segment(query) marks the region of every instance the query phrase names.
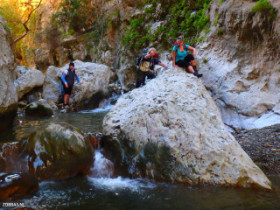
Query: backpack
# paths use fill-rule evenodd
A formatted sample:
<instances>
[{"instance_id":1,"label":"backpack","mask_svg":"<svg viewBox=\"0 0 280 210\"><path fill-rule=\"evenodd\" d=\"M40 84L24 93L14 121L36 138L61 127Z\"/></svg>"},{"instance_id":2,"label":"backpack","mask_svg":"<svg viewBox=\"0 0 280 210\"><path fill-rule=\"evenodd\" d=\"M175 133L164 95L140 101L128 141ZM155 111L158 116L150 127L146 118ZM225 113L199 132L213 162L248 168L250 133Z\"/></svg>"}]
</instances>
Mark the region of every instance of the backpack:
<instances>
[{"instance_id":1,"label":"backpack","mask_svg":"<svg viewBox=\"0 0 280 210\"><path fill-rule=\"evenodd\" d=\"M179 44L176 42L174 43L176 54L179 48ZM183 44L184 49L188 50L187 49L187 48L186 44Z\"/></svg>"},{"instance_id":2,"label":"backpack","mask_svg":"<svg viewBox=\"0 0 280 210\"><path fill-rule=\"evenodd\" d=\"M136 66L138 66L139 67L142 62L142 61L144 57L142 56L148 52L148 47L145 48L143 48L142 53L142 55L141 56L136 58L135 62Z\"/></svg>"}]
</instances>

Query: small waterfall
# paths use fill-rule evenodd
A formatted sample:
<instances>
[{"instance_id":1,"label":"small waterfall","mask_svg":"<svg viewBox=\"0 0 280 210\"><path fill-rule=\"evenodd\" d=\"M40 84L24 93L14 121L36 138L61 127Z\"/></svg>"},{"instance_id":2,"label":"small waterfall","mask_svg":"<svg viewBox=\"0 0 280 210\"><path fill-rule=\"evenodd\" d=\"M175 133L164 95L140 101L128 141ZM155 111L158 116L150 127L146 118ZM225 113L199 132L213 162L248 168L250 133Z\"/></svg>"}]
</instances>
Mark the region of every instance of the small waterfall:
<instances>
[{"instance_id":1,"label":"small waterfall","mask_svg":"<svg viewBox=\"0 0 280 210\"><path fill-rule=\"evenodd\" d=\"M109 178L113 176L114 166L113 162L112 162L104 157L100 150L96 150L95 152L95 156L94 165L91 169L91 177L98 177Z\"/></svg>"},{"instance_id":2,"label":"small waterfall","mask_svg":"<svg viewBox=\"0 0 280 210\"><path fill-rule=\"evenodd\" d=\"M91 110L85 110L79 112L81 113L94 113L103 112L107 112L113 107L117 100L119 96L118 94L114 93L113 93L111 97L107 99L105 99L101 102L100 103L98 108Z\"/></svg>"}]
</instances>

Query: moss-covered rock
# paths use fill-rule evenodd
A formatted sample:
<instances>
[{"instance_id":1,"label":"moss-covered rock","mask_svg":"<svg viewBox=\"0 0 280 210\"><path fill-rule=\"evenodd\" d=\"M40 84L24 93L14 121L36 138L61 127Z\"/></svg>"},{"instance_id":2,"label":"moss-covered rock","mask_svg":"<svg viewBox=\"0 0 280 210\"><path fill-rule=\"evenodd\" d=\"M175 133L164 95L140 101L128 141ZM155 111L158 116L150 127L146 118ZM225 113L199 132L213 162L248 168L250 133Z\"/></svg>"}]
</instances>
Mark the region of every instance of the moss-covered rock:
<instances>
[{"instance_id":1,"label":"moss-covered rock","mask_svg":"<svg viewBox=\"0 0 280 210\"><path fill-rule=\"evenodd\" d=\"M81 173L87 173L93 162L93 152L90 146L84 138L80 131L73 127L67 124L62 124L50 123L36 132L32 133L24 144L25 144L24 154L27 158L29 169L29 171L33 173L41 180L58 180L74 176Z\"/></svg>"}]
</instances>

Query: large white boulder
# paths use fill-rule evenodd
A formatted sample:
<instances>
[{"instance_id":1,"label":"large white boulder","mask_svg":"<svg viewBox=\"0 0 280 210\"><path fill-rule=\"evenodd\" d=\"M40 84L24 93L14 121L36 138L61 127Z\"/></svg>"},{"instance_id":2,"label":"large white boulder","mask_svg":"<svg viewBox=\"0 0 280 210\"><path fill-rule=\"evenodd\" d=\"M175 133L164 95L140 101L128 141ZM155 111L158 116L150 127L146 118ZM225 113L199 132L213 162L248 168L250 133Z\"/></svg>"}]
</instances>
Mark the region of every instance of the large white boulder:
<instances>
[{"instance_id":1,"label":"large white boulder","mask_svg":"<svg viewBox=\"0 0 280 210\"><path fill-rule=\"evenodd\" d=\"M192 75L186 73L180 69L172 69L164 72L155 79L148 82L146 86L136 89L120 97L117 103L105 117L103 124L103 131L105 136L104 145L112 148L115 154L113 159L118 160L119 166L123 166L126 171L133 176L146 176L162 180L184 182L192 184L205 183L223 185L234 185L246 187L255 186L270 189L271 183L264 174L253 162L223 124L218 108L200 80Z\"/></svg>"},{"instance_id":2,"label":"large white boulder","mask_svg":"<svg viewBox=\"0 0 280 210\"><path fill-rule=\"evenodd\" d=\"M16 70L17 76L17 78L14 83L16 87L18 95L18 98L21 99L24 95L32 90L37 87L42 87L44 82L44 76L42 72L38 70L34 69L32 69L22 66L17 66Z\"/></svg>"},{"instance_id":3,"label":"large white boulder","mask_svg":"<svg viewBox=\"0 0 280 210\"><path fill-rule=\"evenodd\" d=\"M75 62L74 60L76 72L83 84L75 84L70 99L70 104L74 107L78 109L83 109L93 107L98 105L101 100L109 94L109 84L114 74L107 65L92 63L88 62L84 62L77 60ZM68 64L61 68L50 66L47 71L43 87L43 92L42 97L51 105L57 104L62 93L61 77L63 72L69 68Z\"/></svg>"}]
</instances>

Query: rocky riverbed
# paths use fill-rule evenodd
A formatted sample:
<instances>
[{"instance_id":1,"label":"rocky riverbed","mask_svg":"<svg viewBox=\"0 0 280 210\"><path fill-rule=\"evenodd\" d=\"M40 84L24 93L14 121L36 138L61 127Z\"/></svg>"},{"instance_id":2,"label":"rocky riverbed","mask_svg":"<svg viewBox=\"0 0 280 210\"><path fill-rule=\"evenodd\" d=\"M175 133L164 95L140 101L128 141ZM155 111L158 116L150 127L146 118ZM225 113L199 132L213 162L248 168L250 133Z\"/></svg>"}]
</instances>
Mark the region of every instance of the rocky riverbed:
<instances>
[{"instance_id":1,"label":"rocky riverbed","mask_svg":"<svg viewBox=\"0 0 280 210\"><path fill-rule=\"evenodd\" d=\"M275 125L267 127L260 129L249 130L234 134L235 137L245 151L260 168L268 175L280 175L280 124Z\"/></svg>"}]
</instances>

